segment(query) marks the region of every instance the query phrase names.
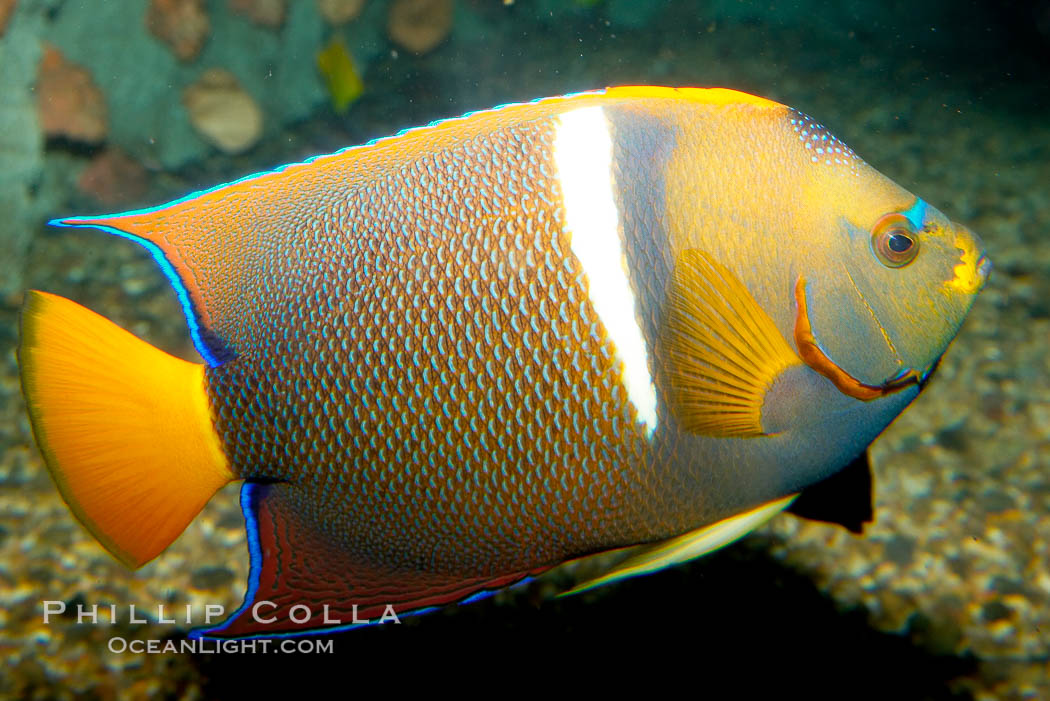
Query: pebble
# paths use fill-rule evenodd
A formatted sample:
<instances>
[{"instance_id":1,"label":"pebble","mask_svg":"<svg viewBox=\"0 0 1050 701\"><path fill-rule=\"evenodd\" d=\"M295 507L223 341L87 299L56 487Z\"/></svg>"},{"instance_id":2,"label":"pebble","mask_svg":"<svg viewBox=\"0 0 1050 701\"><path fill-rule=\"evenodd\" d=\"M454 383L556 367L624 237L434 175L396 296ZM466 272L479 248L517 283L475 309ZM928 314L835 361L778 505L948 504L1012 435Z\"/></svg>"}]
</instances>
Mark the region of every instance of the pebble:
<instances>
[{"instance_id":1,"label":"pebble","mask_svg":"<svg viewBox=\"0 0 1050 701\"><path fill-rule=\"evenodd\" d=\"M287 7L287 0L228 0L230 8L235 12L246 17L256 24L272 28L278 28L284 23Z\"/></svg>"},{"instance_id":2,"label":"pebble","mask_svg":"<svg viewBox=\"0 0 1050 701\"><path fill-rule=\"evenodd\" d=\"M346 23L357 17L361 12L365 4L365 0L317 0L318 9L323 18L330 24L338 26Z\"/></svg>"},{"instance_id":3,"label":"pebble","mask_svg":"<svg viewBox=\"0 0 1050 701\"><path fill-rule=\"evenodd\" d=\"M151 33L166 44L180 61L187 62L194 60L200 52L211 30L209 19L202 0L151 0L146 15L146 26Z\"/></svg>"},{"instance_id":4,"label":"pebble","mask_svg":"<svg viewBox=\"0 0 1050 701\"><path fill-rule=\"evenodd\" d=\"M14 12L17 0L0 0L0 37L3 37L10 19Z\"/></svg>"},{"instance_id":5,"label":"pebble","mask_svg":"<svg viewBox=\"0 0 1050 701\"><path fill-rule=\"evenodd\" d=\"M452 29L454 4L453 0L393 0L388 14L388 34L393 41L404 49L420 54L431 51L444 41Z\"/></svg>"},{"instance_id":6,"label":"pebble","mask_svg":"<svg viewBox=\"0 0 1050 701\"><path fill-rule=\"evenodd\" d=\"M197 589L208 590L215 590L230 586L233 581L235 576L233 571L228 568L220 566L216 567L210 566L205 566L194 571L191 577L191 586Z\"/></svg>"},{"instance_id":7,"label":"pebble","mask_svg":"<svg viewBox=\"0 0 1050 701\"><path fill-rule=\"evenodd\" d=\"M39 66L36 89L38 113L42 130L47 137L59 137L87 144L96 144L104 140L107 134L107 111L104 96L86 69L70 61L54 46L45 44Z\"/></svg>"},{"instance_id":8,"label":"pebble","mask_svg":"<svg viewBox=\"0 0 1050 701\"><path fill-rule=\"evenodd\" d=\"M183 102L189 114L191 124L205 140L226 153L233 154L244 152L256 144L262 134L263 114L255 100L242 88L234 75L225 69L215 68L206 71L197 81L186 88L183 94Z\"/></svg>"}]
</instances>

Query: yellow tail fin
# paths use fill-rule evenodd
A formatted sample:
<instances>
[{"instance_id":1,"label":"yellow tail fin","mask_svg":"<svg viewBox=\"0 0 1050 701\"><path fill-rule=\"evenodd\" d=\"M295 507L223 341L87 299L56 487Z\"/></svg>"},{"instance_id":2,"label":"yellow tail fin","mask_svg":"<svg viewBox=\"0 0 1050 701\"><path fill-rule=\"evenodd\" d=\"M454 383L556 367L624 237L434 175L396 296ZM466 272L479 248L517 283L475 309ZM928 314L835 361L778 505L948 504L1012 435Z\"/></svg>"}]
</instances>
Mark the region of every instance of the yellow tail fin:
<instances>
[{"instance_id":1,"label":"yellow tail fin","mask_svg":"<svg viewBox=\"0 0 1050 701\"><path fill-rule=\"evenodd\" d=\"M29 290L23 306L19 358L23 390L37 442L59 490L75 515L109 552L130 567L137 568L156 556L175 540L216 491L234 478L212 423L205 385L204 366L175 358L141 340L102 317L66 298Z\"/></svg>"}]
</instances>

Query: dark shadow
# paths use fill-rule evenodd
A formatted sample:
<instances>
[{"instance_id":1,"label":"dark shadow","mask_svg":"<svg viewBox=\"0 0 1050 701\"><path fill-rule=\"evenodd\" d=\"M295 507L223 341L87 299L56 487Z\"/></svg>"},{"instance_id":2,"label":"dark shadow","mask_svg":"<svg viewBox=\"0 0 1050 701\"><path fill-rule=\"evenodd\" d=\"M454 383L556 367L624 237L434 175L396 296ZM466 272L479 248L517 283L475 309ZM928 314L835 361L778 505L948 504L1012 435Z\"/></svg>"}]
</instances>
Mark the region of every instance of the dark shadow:
<instances>
[{"instance_id":1,"label":"dark shadow","mask_svg":"<svg viewBox=\"0 0 1050 701\"><path fill-rule=\"evenodd\" d=\"M380 627L361 629L335 636L332 654L206 654L193 657L205 680L204 698L240 699L258 692L273 694L282 683L301 689L305 680L338 678L372 684L381 679L391 692L431 685L448 687L500 677L502 684L538 694L554 677L597 688L620 679L646 683L656 692L672 681L700 697L721 698L730 691L745 699L757 690L774 689L798 698L901 699L955 699L971 697L951 693L949 681L976 672L973 658L932 654L905 637L871 629L863 611L842 611L805 576L781 565L761 548L745 543L688 565L571 598L530 601L530 593L539 593L535 583L510 605L491 599Z\"/></svg>"}]
</instances>

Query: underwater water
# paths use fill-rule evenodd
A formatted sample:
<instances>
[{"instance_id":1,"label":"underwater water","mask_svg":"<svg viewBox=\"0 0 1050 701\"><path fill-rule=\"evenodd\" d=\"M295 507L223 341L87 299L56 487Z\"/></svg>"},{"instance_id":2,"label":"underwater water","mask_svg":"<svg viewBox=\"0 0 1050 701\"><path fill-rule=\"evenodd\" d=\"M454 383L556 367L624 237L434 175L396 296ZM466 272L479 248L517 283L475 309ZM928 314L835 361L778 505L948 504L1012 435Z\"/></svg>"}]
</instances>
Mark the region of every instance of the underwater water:
<instances>
[{"instance_id":1,"label":"underwater water","mask_svg":"<svg viewBox=\"0 0 1050 701\"><path fill-rule=\"evenodd\" d=\"M467 0L345 3L307 0L0 0L0 461L0 695L13 698L223 698L274 689L278 681L348 669L388 678L406 669L502 669L510 679L551 660L634 657L646 678L660 665L648 659L683 651L695 658L693 674L717 688L742 688L757 664L770 675L796 673L812 697L1009 698L1050 698L1050 118L1050 83L1050 3L922 3L574 0ZM337 637L332 652L267 655L140 653L115 648L112 640L179 640L191 626L158 621L158 604L175 613L221 604L230 613L240 604L249 566L236 484L223 489L166 553L134 573L109 556L71 516L38 454L22 400L15 349L23 290L42 289L76 300L177 356L195 357L176 295L148 253L132 243L96 231L47 228L48 218L148 207L249 174L473 110L611 85L724 86L763 96L813 115L877 169L980 234L996 269L928 387L873 445L875 521L861 535L783 514L731 547L674 569L555 600L579 575L566 568L480 602ZM46 601L117 609L113 625L89 625L69 613L42 620ZM130 604L146 622L131 622Z\"/></svg>"}]
</instances>

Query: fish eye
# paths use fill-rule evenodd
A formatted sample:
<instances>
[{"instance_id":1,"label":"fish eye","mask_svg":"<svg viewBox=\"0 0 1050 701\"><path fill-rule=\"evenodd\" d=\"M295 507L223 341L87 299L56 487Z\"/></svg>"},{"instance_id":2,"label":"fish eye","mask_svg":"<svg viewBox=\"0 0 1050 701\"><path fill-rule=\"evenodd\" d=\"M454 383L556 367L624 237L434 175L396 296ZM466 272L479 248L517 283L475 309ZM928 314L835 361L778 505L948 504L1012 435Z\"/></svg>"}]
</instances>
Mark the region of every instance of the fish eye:
<instances>
[{"instance_id":1,"label":"fish eye","mask_svg":"<svg viewBox=\"0 0 1050 701\"><path fill-rule=\"evenodd\" d=\"M901 213L891 213L882 217L872 228L872 249L878 259L887 267L896 268L902 267L910 263L917 255L919 248L919 241L913 226L909 219Z\"/></svg>"}]
</instances>

